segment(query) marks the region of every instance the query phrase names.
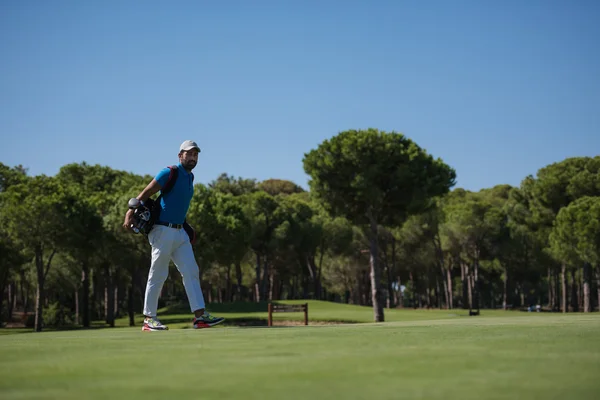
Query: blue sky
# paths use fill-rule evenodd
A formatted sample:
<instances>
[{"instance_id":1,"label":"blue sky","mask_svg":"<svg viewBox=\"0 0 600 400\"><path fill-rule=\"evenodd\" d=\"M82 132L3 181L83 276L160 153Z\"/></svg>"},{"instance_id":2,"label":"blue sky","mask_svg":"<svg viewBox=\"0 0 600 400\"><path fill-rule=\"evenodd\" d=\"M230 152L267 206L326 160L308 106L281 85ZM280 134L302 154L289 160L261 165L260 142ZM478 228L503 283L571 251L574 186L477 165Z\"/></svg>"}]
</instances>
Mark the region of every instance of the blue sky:
<instances>
[{"instance_id":1,"label":"blue sky","mask_svg":"<svg viewBox=\"0 0 600 400\"><path fill-rule=\"evenodd\" d=\"M308 179L302 168L302 156L342 130L370 128L401 132L457 170L457 187L475 190L503 183L514 185L543 166L574 156L600 155L600 2L578 0L302 1L33 1L0 1L0 163L26 166L31 175L54 175L64 164L83 161L152 176L161 168L177 162L178 145L185 139L197 140L202 150L195 181L208 183L222 173L261 180L271 178L289 179L306 188Z\"/></svg>"}]
</instances>

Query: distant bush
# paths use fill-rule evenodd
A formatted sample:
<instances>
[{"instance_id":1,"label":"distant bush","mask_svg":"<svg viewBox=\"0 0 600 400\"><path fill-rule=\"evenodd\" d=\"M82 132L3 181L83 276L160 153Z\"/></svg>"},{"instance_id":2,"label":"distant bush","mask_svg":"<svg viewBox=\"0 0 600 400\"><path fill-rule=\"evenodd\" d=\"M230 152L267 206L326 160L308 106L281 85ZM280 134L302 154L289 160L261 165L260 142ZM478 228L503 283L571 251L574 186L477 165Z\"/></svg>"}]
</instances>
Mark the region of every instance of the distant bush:
<instances>
[{"instance_id":1,"label":"distant bush","mask_svg":"<svg viewBox=\"0 0 600 400\"><path fill-rule=\"evenodd\" d=\"M23 322L26 328L33 328L35 324L35 313L25 313L23 317Z\"/></svg>"},{"instance_id":2,"label":"distant bush","mask_svg":"<svg viewBox=\"0 0 600 400\"><path fill-rule=\"evenodd\" d=\"M70 311L65 309L64 307L60 307L60 303L56 302L51 304L47 307L43 309L43 325L49 327L61 328L71 326L74 324L74 317Z\"/></svg>"}]
</instances>

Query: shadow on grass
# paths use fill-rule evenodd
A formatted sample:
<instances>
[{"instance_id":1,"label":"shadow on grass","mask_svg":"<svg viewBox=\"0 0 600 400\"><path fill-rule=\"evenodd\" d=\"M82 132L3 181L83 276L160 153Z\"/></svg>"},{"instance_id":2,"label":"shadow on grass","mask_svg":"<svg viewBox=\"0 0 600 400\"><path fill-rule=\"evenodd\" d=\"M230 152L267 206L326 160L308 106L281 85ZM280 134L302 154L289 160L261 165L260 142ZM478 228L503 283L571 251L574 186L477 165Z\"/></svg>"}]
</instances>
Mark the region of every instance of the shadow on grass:
<instances>
[{"instance_id":1,"label":"shadow on grass","mask_svg":"<svg viewBox=\"0 0 600 400\"><path fill-rule=\"evenodd\" d=\"M249 327L268 326L268 321L266 318L252 317L235 317L233 318L226 318L224 322L218 325L221 326L228 326ZM189 323L191 329L192 318L170 318L166 315L159 319L167 325L170 324Z\"/></svg>"},{"instance_id":2,"label":"shadow on grass","mask_svg":"<svg viewBox=\"0 0 600 400\"><path fill-rule=\"evenodd\" d=\"M214 314L223 313L245 313L268 312L268 302L232 302L230 303L216 303L208 304L206 307L208 311ZM188 304L183 302L181 303L171 304L167 306L160 311L162 315L175 314L181 314L190 313L190 308Z\"/></svg>"},{"instance_id":3,"label":"shadow on grass","mask_svg":"<svg viewBox=\"0 0 600 400\"><path fill-rule=\"evenodd\" d=\"M2 336L18 334L30 333L34 333L34 332L33 328L29 328L11 327L3 327L1 328L0 329L0 337Z\"/></svg>"}]
</instances>

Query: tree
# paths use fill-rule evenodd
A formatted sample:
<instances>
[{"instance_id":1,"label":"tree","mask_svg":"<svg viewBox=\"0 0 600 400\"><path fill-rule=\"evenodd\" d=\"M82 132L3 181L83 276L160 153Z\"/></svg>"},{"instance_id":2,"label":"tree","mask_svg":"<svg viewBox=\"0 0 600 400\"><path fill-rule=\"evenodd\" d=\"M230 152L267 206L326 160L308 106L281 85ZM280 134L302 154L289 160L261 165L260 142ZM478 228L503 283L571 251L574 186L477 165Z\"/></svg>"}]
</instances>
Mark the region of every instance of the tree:
<instances>
[{"instance_id":1,"label":"tree","mask_svg":"<svg viewBox=\"0 0 600 400\"><path fill-rule=\"evenodd\" d=\"M116 249L118 242L114 236L115 231L123 231L119 223L115 225L103 226L103 221L112 220L109 216L115 211L115 203L122 193L121 182L126 174L101 165L89 165L84 162L80 164L68 164L62 167L57 175L57 179L84 203L85 207L78 209L79 215L73 217L77 223L72 227L74 234L70 236L66 250L81 266L81 298L82 323L84 327L89 327L91 322L90 309L90 282L91 268L95 263L98 268L98 273L104 274L105 282L105 311L107 323L114 327L114 302L113 287L115 271L111 266L123 256L116 259L115 255L123 253ZM132 186L123 185L127 190ZM123 205L128 202L121 200ZM123 218L119 215L117 221ZM123 207L117 207L120 211Z\"/></svg>"},{"instance_id":2,"label":"tree","mask_svg":"<svg viewBox=\"0 0 600 400\"><path fill-rule=\"evenodd\" d=\"M543 248L550 248L549 237L555 219L560 210L579 198L587 196L600 196L600 156L594 157L578 157L568 158L560 162L551 164L539 170L535 179L527 177L525 181L529 193L532 219L538 233L538 238L543 244ZM567 312L568 308L567 301L567 271L571 270L572 292L572 305L575 310L578 306L576 291L577 284L575 280L575 266L569 265L563 261L561 267L562 306L563 312ZM557 254L554 250L551 254Z\"/></svg>"},{"instance_id":3,"label":"tree","mask_svg":"<svg viewBox=\"0 0 600 400\"><path fill-rule=\"evenodd\" d=\"M343 218L331 218L325 210L303 193L283 197L279 199L281 208L286 219L279 227L277 231L279 241L278 246L282 251L289 250L293 255L294 263L300 267L298 272L309 278L313 285L312 289L315 299L322 299L322 284L321 279L324 259L327 255L332 256L343 253L352 242L352 226ZM308 280L306 278L304 288L304 297L309 296Z\"/></svg>"},{"instance_id":4,"label":"tree","mask_svg":"<svg viewBox=\"0 0 600 400\"><path fill-rule=\"evenodd\" d=\"M304 169L311 178L309 182L310 188L334 216L343 216L356 225L362 227L369 237L370 247L371 288L375 322L384 321L377 235L379 225L398 226L411 214L419 212L427 208L432 197L443 195L455 184L455 171L440 160L436 160L414 142L403 135L395 132L388 133L374 129L363 131L349 130L321 143L318 148L309 152L303 159Z\"/></svg>"},{"instance_id":5,"label":"tree","mask_svg":"<svg viewBox=\"0 0 600 400\"><path fill-rule=\"evenodd\" d=\"M258 186L259 189L264 191L273 196L280 194L285 194L287 195L295 193L301 193L305 191L302 188L291 181L278 179L269 179L259 183Z\"/></svg>"},{"instance_id":6,"label":"tree","mask_svg":"<svg viewBox=\"0 0 600 400\"><path fill-rule=\"evenodd\" d=\"M272 260L271 259L276 243L275 231L285 219L284 211L280 206L276 198L263 191L258 191L246 195L245 200L245 206L246 214L250 216L251 224L250 246L256 257L256 263L255 272L256 276L255 289L255 297L256 301L266 300L268 291L267 288Z\"/></svg>"},{"instance_id":7,"label":"tree","mask_svg":"<svg viewBox=\"0 0 600 400\"><path fill-rule=\"evenodd\" d=\"M557 259L571 265L583 265L584 271L584 312L590 312L592 309L590 285L592 266L596 271L596 279L600 281L600 197L592 197L586 196L575 201L560 210L557 216L555 225L550 235L551 250ZM600 288L597 299L600 305Z\"/></svg>"},{"instance_id":8,"label":"tree","mask_svg":"<svg viewBox=\"0 0 600 400\"><path fill-rule=\"evenodd\" d=\"M453 308L452 261L451 254L443 247L442 242L443 237L442 230L446 219L445 210L452 204L456 194L461 195L465 191L457 190L443 197L436 199L435 206L423 213L411 216L398 232L404 240L408 239L409 247L413 249L429 244L435 253L435 259L439 273L435 274L441 279L443 292L446 308L450 309ZM406 253L406 246L404 246L404 250ZM392 283L388 281L388 286Z\"/></svg>"},{"instance_id":9,"label":"tree","mask_svg":"<svg viewBox=\"0 0 600 400\"><path fill-rule=\"evenodd\" d=\"M53 259L57 251L63 246L71 228L71 224L75 223L72 210L80 207L76 196L68 193L55 178L46 177L42 175L31 179L24 183L11 186L3 195L3 206L0 212L0 222L6 226L9 236L17 243L23 247L26 252L34 257L37 281L35 330L39 332L43 328L42 311L44 300L44 284Z\"/></svg>"},{"instance_id":10,"label":"tree","mask_svg":"<svg viewBox=\"0 0 600 400\"><path fill-rule=\"evenodd\" d=\"M303 200L303 196L292 195L290 196L284 195L278 199L282 214L285 218L277 228L275 233L277 244L279 259L284 259L284 267L280 268L279 275L287 275L294 274L303 277L303 298L309 297L309 279L313 284L313 291L315 298L320 299L321 288L320 281L320 271L315 259L317 250L323 235L323 226L315 217L317 212L308 201Z\"/></svg>"},{"instance_id":11,"label":"tree","mask_svg":"<svg viewBox=\"0 0 600 400\"><path fill-rule=\"evenodd\" d=\"M26 260L21 251L21 249L7 234L4 230L0 228L0 254L3 254L0 258L0 328L2 325L4 314L3 302L5 290L9 282L11 275L15 269L15 267L22 265ZM12 296L9 296L8 316L10 319L12 308ZM0 201L0 208L2 203Z\"/></svg>"},{"instance_id":12,"label":"tree","mask_svg":"<svg viewBox=\"0 0 600 400\"><path fill-rule=\"evenodd\" d=\"M215 180L211 182L207 187L218 192L231 194L235 196L240 196L244 194L256 192L258 190L257 183L255 179L245 179L240 177L236 178L225 173L223 173Z\"/></svg>"},{"instance_id":13,"label":"tree","mask_svg":"<svg viewBox=\"0 0 600 400\"><path fill-rule=\"evenodd\" d=\"M18 266L25 262L20 246L11 239L3 226L0 226L0 254L3 254L0 258L0 327L4 316L3 307L4 291L9 281L10 276L13 271L14 267ZM4 192L10 187L23 182L27 179L25 167L19 166L12 168L0 163L0 195ZM12 299L9 297L9 317L12 310ZM0 208L5 207L2 203L2 197L0 196Z\"/></svg>"},{"instance_id":14,"label":"tree","mask_svg":"<svg viewBox=\"0 0 600 400\"><path fill-rule=\"evenodd\" d=\"M190 222L195 223L200 227L198 234L198 247L201 253L206 255L206 247L210 248L210 259L226 267L226 297L229 302L232 298L231 266L235 266L236 284L236 298L241 301L242 293L242 272L241 263L249 249L251 226L249 217L244 213L243 200L230 194L207 189L203 186L198 186L199 190L197 200L190 206L189 218Z\"/></svg>"}]
</instances>

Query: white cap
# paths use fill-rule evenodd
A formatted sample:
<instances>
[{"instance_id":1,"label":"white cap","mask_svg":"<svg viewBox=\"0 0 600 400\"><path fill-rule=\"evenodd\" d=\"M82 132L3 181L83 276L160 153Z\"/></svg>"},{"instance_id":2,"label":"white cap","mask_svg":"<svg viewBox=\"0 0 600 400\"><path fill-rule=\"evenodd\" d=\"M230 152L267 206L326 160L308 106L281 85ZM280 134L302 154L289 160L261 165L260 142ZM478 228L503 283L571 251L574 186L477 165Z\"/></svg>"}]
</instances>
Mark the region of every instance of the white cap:
<instances>
[{"instance_id":1,"label":"white cap","mask_svg":"<svg viewBox=\"0 0 600 400\"><path fill-rule=\"evenodd\" d=\"M199 147L195 141L187 140L183 142L180 147L180 152L183 151L188 151L194 148L196 148L199 152L201 151Z\"/></svg>"}]
</instances>

